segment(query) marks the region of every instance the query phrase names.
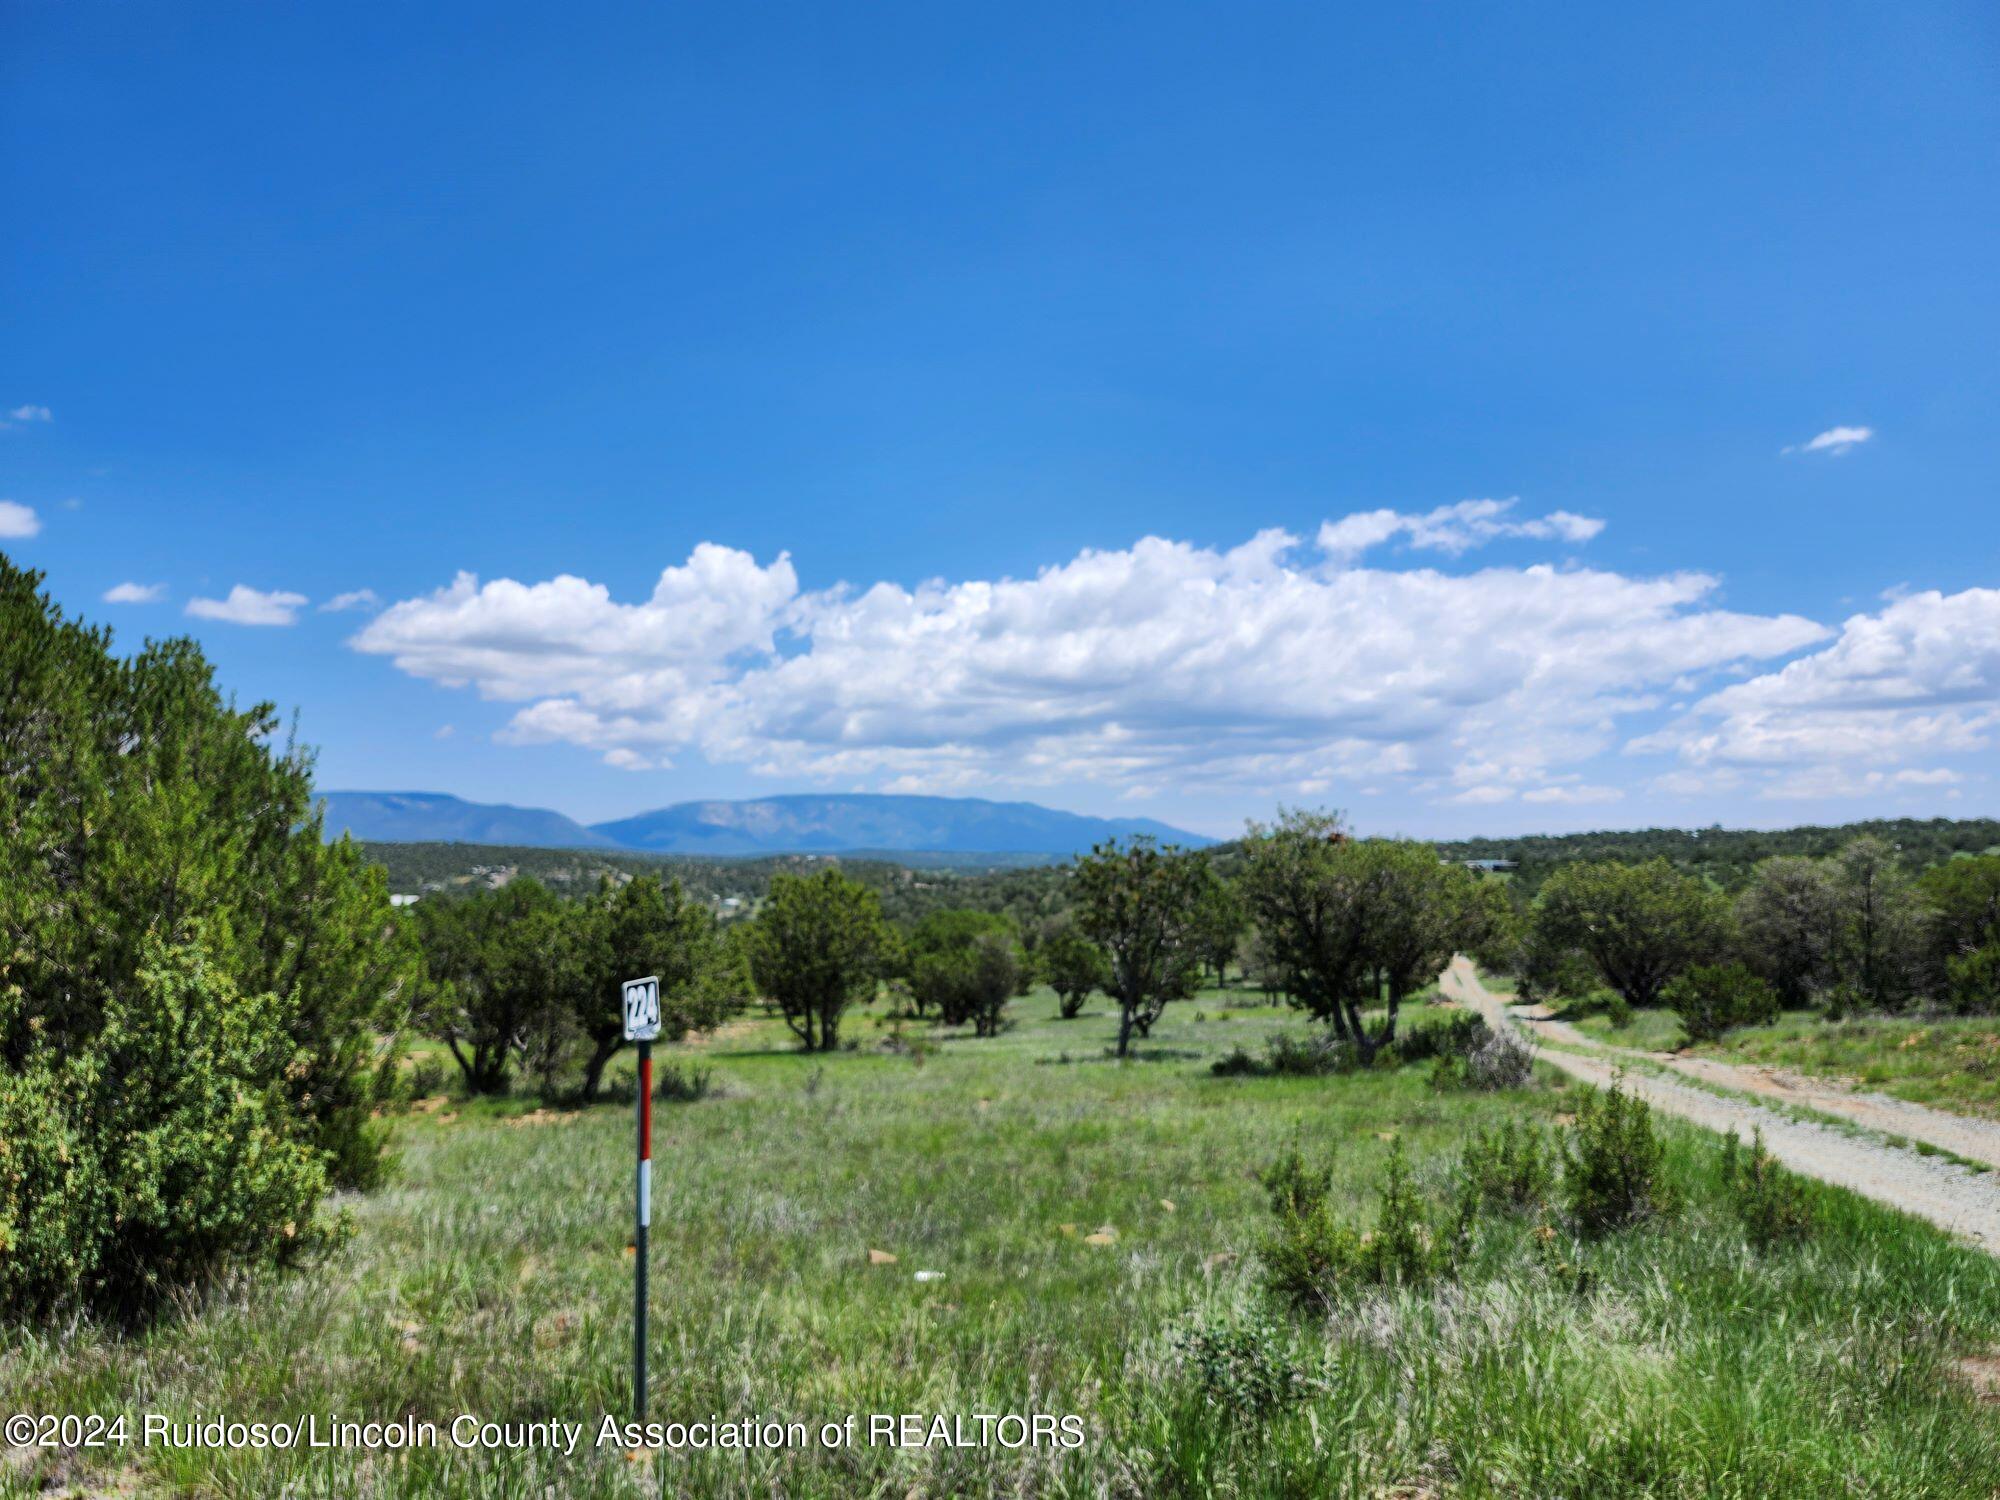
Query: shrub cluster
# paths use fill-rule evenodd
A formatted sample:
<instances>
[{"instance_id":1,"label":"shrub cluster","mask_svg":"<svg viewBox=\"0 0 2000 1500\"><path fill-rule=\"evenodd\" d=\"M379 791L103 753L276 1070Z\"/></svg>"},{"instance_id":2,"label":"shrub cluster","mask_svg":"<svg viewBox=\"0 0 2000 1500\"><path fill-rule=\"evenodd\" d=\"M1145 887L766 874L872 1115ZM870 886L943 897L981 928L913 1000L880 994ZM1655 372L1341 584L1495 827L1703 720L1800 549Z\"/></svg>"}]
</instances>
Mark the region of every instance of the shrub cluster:
<instances>
[{"instance_id":1,"label":"shrub cluster","mask_svg":"<svg viewBox=\"0 0 2000 1500\"><path fill-rule=\"evenodd\" d=\"M1545 1205L1554 1189L1560 1154L1545 1129L1531 1122L1517 1122L1511 1118L1495 1131L1477 1130L1460 1160L1458 1175L1461 1191L1471 1197L1482 1209L1525 1210Z\"/></svg>"},{"instance_id":2,"label":"shrub cluster","mask_svg":"<svg viewBox=\"0 0 2000 1500\"><path fill-rule=\"evenodd\" d=\"M1675 1012L1690 1043L1715 1040L1734 1027L1767 1024L1778 1017L1780 1001L1772 988L1741 963L1694 965L1664 988L1662 999Z\"/></svg>"},{"instance_id":3,"label":"shrub cluster","mask_svg":"<svg viewBox=\"0 0 2000 1500\"><path fill-rule=\"evenodd\" d=\"M1393 1146L1379 1191L1375 1227L1362 1233L1342 1221L1334 1208L1331 1167L1311 1165L1295 1145L1262 1174L1275 1226L1258 1250L1268 1290L1300 1306L1323 1307L1358 1289L1382 1285L1421 1286L1457 1275L1475 1241L1483 1215L1541 1214L1560 1209L1574 1235L1593 1237L1672 1210L1675 1205L1662 1171L1662 1150L1646 1103L1620 1089L1592 1092L1579 1104L1573 1140L1559 1147L1542 1126L1512 1121L1475 1134L1452 1169L1450 1203L1434 1206L1417 1190L1398 1143ZM1580 1291L1589 1284L1580 1248L1565 1249L1563 1234L1545 1222L1535 1232L1536 1255L1556 1279ZM1767 1212L1788 1225L1795 1215L1782 1196L1789 1190L1765 1165L1739 1195L1747 1213Z\"/></svg>"},{"instance_id":4,"label":"shrub cluster","mask_svg":"<svg viewBox=\"0 0 2000 1500\"><path fill-rule=\"evenodd\" d=\"M1487 1091L1525 1087L1532 1079L1533 1052L1529 1045L1510 1030L1495 1030L1475 1015L1454 1016L1451 1021L1414 1032L1410 1041L1426 1040L1434 1060L1430 1082L1435 1088Z\"/></svg>"},{"instance_id":5,"label":"shrub cluster","mask_svg":"<svg viewBox=\"0 0 2000 1500\"><path fill-rule=\"evenodd\" d=\"M692 1060L684 1062L668 1059L655 1069L654 1096L659 1101L673 1103L692 1103L707 1098L715 1089L713 1069L709 1065Z\"/></svg>"},{"instance_id":6,"label":"shrub cluster","mask_svg":"<svg viewBox=\"0 0 2000 1500\"><path fill-rule=\"evenodd\" d=\"M366 1186L381 1173L381 1136L371 1123L384 1051L393 1056L406 1016L411 950L390 909L384 879L348 840L326 844L313 802L310 755L282 743L270 705L240 709L221 698L199 649L186 639L151 643L127 657L112 654L109 634L68 620L40 590L40 577L0 559L0 854L0 1316L76 1306L121 1312L233 1264L282 1254L308 1235L315 1205L329 1185Z\"/></svg>"},{"instance_id":7,"label":"shrub cluster","mask_svg":"<svg viewBox=\"0 0 2000 1500\"><path fill-rule=\"evenodd\" d=\"M198 947L167 948L155 943L129 992L112 995L92 1045L60 1058L38 1051L19 1072L0 1072L0 1309L31 1313L72 1305L133 1312L173 1286L189 1284L230 1263L284 1259L312 1237L312 1217L329 1181L329 1156L314 1141L311 1124L289 1101L287 1074L294 1065L290 1008L277 994L242 995Z\"/></svg>"},{"instance_id":8,"label":"shrub cluster","mask_svg":"<svg viewBox=\"0 0 2000 1500\"><path fill-rule=\"evenodd\" d=\"M1579 1102L1574 1128L1563 1152L1562 1195L1571 1218L1585 1233L1600 1234L1673 1210L1673 1197L1663 1172L1663 1146L1653 1126L1649 1104L1619 1087L1588 1091Z\"/></svg>"},{"instance_id":9,"label":"shrub cluster","mask_svg":"<svg viewBox=\"0 0 2000 1500\"><path fill-rule=\"evenodd\" d=\"M1722 1176L1727 1197L1752 1247L1760 1253L1809 1237L1815 1225L1810 1193L1803 1179L1778 1164L1765 1147L1760 1129L1755 1134L1750 1152L1745 1156L1733 1131L1725 1140L1722 1158Z\"/></svg>"},{"instance_id":10,"label":"shrub cluster","mask_svg":"<svg viewBox=\"0 0 2000 1500\"><path fill-rule=\"evenodd\" d=\"M1270 1290L1297 1304L1324 1306L1356 1288L1387 1285L1422 1286L1453 1272L1464 1236L1443 1229L1413 1184L1399 1143L1393 1147L1380 1191L1375 1229L1361 1234L1340 1221L1333 1208L1331 1168L1312 1168L1295 1146L1262 1174L1277 1227L1259 1249Z\"/></svg>"},{"instance_id":11,"label":"shrub cluster","mask_svg":"<svg viewBox=\"0 0 2000 1500\"><path fill-rule=\"evenodd\" d=\"M1320 1032L1303 1039L1282 1031L1267 1039L1265 1057L1258 1058L1239 1045L1210 1065L1214 1076L1264 1076L1317 1077L1356 1072L1362 1065L1358 1051L1350 1043ZM1386 1053L1377 1055L1393 1066L1394 1055Z\"/></svg>"},{"instance_id":12,"label":"shrub cluster","mask_svg":"<svg viewBox=\"0 0 2000 1500\"><path fill-rule=\"evenodd\" d=\"M1172 1337L1172 1350L1207 1404L1237 1415L1263 1416L1298 1404L1312 1392L1316 1382L1292 1351L1288 1331L1268 1319L1252 1317L1238 1320L1204 1319L1178 1330Z\"/></svg>"}]
</instances>

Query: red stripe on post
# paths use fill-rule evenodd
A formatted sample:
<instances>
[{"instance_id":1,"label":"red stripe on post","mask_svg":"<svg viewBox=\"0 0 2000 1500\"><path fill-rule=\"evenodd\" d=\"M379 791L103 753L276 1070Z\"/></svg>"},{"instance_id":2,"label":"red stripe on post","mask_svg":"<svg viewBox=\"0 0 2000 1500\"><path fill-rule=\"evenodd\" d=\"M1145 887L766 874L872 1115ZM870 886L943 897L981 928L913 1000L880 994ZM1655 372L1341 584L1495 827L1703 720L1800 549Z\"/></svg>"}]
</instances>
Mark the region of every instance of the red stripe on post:
<instances>
[{"instance_id":1,"label":"red stripe on post","mask_svg":"<svg viewBox=\"0 0 2000 1500\"><path fill-rule=\"evenodd\" d=\"M652 1132L652 1060L649 1055L640 1058L640 1160L647 1161L651 1160Z\"/></svg>"}]
</instances>

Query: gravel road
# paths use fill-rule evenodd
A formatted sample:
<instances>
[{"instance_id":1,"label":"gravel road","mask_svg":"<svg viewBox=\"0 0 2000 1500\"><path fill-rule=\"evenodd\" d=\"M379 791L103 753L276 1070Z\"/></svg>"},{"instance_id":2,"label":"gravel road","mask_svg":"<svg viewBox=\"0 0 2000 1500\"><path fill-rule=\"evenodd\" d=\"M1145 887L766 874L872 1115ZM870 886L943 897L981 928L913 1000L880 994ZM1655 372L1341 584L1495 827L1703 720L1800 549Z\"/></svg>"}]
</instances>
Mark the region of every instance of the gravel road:
<instances>
[{"instance_id":1,"label":"gravel road","mask_svg":"<svg viewBox=\"0 0 2000 1500\"><path fill-rule=\"evenodd\" d=\"M1803 1121L1745 1099L1730 1099L1642 1071L1627 1070L1623 1087L1662 1110L1721 1133L1733 1129L1745 1141L1760 1127L1770 1153L1788 1167L1919 1216L2000 1254L2000 1173L1980 1173L1949 1160L1849 1134L1833 1126ZM1707 1060L1625 1053L1601 1045L1562 1023L1528 1021L1511 1014L1507 1002L1486 989L1469 958L1455 958L1439 982L1444 995L1480 1012L1492 1025L1518 1027L1532 1040L1540 1036L1589 1049L1583 1053L1538 1047L1539 1058L1584 1081L1606 1087L1626 1056L1644 1056L1711 1082L1849 1118L1868 1128L1926 1141L1971 1159L2000 1163L2000 1128L1877 1095L1855 1095L1830 1085Z\"/></svg>"}]
</instances>

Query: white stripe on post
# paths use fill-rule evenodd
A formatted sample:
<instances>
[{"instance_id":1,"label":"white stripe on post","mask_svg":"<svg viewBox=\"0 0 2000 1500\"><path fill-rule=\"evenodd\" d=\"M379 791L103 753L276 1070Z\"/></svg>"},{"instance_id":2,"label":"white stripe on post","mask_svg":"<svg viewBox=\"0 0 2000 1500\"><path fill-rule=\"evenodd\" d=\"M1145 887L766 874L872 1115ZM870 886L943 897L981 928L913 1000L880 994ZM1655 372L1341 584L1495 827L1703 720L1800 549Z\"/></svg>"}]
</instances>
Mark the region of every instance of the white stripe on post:
<instances>
[{"instance_id":1,"label":"white stripe on post","mask_svg":"<svg viewBox=\"0 0 2000 1500\"><path fill-rule=\"evenodd\" d=\"M643 1226L650 1226L650 1171L651 1163L648 1158L638 1163L638 1213L639 1223Z\"/></svg>"}]
</instances>

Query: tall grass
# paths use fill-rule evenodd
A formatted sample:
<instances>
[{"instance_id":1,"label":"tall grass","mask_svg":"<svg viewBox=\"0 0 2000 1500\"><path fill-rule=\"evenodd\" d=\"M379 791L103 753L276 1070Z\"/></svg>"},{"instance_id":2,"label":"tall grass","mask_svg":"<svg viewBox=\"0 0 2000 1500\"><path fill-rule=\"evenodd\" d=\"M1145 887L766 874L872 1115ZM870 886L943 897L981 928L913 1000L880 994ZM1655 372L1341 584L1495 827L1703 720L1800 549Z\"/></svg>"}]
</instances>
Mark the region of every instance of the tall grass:
<instances>
[{"instance_id":1,"label":"tall grass","mask_svg":"<svg viewBox=\"0 0 2000 1500\"><path fill-rule=\"evenodd\" d=\"M1046 991L1016 1005L1023 1023L998 1039L953 1038L922 1059L880 1050L872 1017L856 1051L807 1060L762 1021L696 1049L724 1088L685 1107L656 1111L652 1415L827 1419L868 1412L1080 1414L1087 1444L1071 1455L989 1449L674 1455L633 1464L622 1454L98 1453L59 1457L64 1481L219 1495L987 1495L1986 1495L2000 1485L2000 1424L1953 1375L1953 1361L2000 1343L2000 1279L1991 1261L1924 1226L1815 1185L1812 1237L1759 1256L1726 1201L1717 1140L1668 1125L1664 1166L1682 1204L1676 1216L1575 1245L1593 1289L1550 1275L1538 1228L1568 1234L1555 1216L1497 1216L1455 1280L1424 1291L1382 1290L1305 1318L1268 1303L1253 1254L1270 1221L1257 1171L1293 1143L1332 1165L1336 1193L1365 1226L1392 1143L1400 1142L1421 1190L1441 1196L1471 1130L1573 1112L1574 1087L1485 1094L1437 1092L1421 1068L1323 1078L1212 1078L1210 1061L1302 1022L1205 998L1170 1010L1145 1049L1153 1059L1118 1065L1096 1054L1115 1024L1103 1009L1064 1024ZM0 1409L372 1417L596 1418L627 1406L631 1123L626 1107L526 1114L525 1100L398 1119L399 1177L387 1190L348 1202L357 1230L344 1250L302 1271L221 1287L203 1304L129 1339L93 1328L0 1340ZM1191 1349L1245 1350L1280 1398L1241 1401ZM38 1475L0 1464L0 1495L32 1494ZM1253 1330L1204 1342L1199 1329Z\"/></svg>"}]
</instances>

